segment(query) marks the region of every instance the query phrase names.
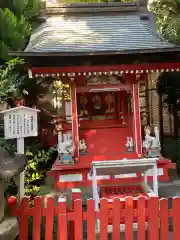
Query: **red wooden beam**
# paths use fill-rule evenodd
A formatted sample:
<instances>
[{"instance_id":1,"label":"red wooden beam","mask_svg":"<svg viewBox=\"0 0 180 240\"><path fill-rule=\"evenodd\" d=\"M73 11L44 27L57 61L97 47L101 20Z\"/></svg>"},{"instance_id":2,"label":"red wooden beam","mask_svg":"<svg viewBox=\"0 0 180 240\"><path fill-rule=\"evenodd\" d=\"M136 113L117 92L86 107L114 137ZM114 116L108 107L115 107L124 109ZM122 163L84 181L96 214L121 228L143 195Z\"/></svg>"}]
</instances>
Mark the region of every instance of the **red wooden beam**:
<instances>
[{"instance_id":1,"label":"red wooden beam","mask_svg":"<svg viewBox=\"0 0 180 240\"><path fill-rule=\"evenodd\" d=\"M167 69L176 69L180 68L180 62L170 62L168 63L151 63L145 64L147 63L141 64L126 64L116 65L92 66L78 66L58 67L32 67L32 74L51 74L62 73L60 72L66 73L71 72L75 73L88 72L100 72L117 71L144 70L148 70Z\"/></svg>"},{"instance_id":2,"label":"red wooden beam","mask_svg":"<svg viewBox=\"0 0 180 240\"><path fill-rule=\"evenodd\" d=\"M142 154L142 150L141 127L140 113L139 100L139 84L133 84L132 90L133 102L133 112L134 116L133 121L134 133L134 137L135 147L136 153L141 155Z\"/></svg>"},{"instance_id":3,"label":"red wooden beam","mask_svg":"<svg viewBox=\"0 0 180 240\"><path fill-rule=\"evenodd\" d=\"M74 151L74 155L76 162L79 156L79 141L78 124L77 107L76 92L76 88L75 83L72 83L71 86L71 92L72 108L72 129L73 137L74 149L75 147Z\"/></svg>"}]
</instances>

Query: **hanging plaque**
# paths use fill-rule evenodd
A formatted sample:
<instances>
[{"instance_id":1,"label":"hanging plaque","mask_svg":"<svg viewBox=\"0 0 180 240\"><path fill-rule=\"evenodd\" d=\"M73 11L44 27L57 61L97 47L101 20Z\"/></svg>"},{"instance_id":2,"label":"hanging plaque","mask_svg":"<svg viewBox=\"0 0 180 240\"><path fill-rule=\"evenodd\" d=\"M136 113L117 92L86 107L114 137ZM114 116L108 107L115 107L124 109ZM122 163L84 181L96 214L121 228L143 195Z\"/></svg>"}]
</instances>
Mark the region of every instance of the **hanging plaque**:
<instances>
[{"instance_id":1,"label":"hanging plaque","mask_svg":"<svg viewBox=\"0 0 180 240\"><path fill-rule=\"evenodd\" d=\"M96 77L88 77L86 80L86 84L89 85L94 85L109 84L121 84L121 80L119 78L112 76L98 76Z\"/></svg>"}]
</instances>

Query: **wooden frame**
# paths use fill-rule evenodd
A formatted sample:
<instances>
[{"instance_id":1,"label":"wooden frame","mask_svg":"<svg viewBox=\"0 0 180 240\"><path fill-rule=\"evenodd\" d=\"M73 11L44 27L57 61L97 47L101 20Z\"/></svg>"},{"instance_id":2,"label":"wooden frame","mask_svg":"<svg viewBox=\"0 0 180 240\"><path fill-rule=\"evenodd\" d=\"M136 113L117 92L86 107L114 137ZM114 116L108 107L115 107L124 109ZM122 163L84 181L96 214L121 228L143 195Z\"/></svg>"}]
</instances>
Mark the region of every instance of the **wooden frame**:
<instances>
[{"instance_id":1,"label":"wooden frame","mask_svg":"<svg viewBox=\"0 0 180 240\"><path fill-rule=\"evenodd\" d=\"M129 173L128 169L131 168L132 171L136 172L138 168L140 168L142 173L144 174L143 181L140 183L146 192L149 197L158 197L158 179L157 166L157 162L158 158L149 158L147 159L138 159L140 160L134 159L130 160L112 161L103 161L92 162L92 167L91 171L92 177L93 199L95 204L95 210L96 212L100 211L99 205L100 203L100 198L98 188L97 180L97 176L100 176L103 171L103 169L105 174L109 174L113 173L114 175L114 171L118 171L118 169L121 170L121 174L124 173ZM153 190L148 184L147 173L149 169L153 169ZM96 231L100 233L100 222L101 221L97 220L96 225ZM120 224L120 230L124 232L125 228L124 224ZM137 231L137 223L133 223L133 229ZM108 224L108 232L112 232L112 226ZM112 203L113 199L109 199L107 203ZM121 201L125 201L125 197L119 200ZM136 198L133 198L133 200L137 200L137 196Z\"/></svg>"},{"instance_id":2,"label":"wooden frame","mask_svg":"<svg viewBox=\"0 0 180 240\"><path fill-rule=\"evenodd\" d=\"M125 238L129 240L133 240L133 232L135 225L132 220L137 217L137 222L136 227L138 227L137 238L139 240L146 240L146 233L145 229L147 220L148 217L148 227L147 232L148 240L169 240L167 239L179 240L180 232L179 224L180 218L180 198L178 197L172 199L172 206L170 207L168 203L168 199L159 199L156 197L149 198L147 201L144 197L139 197L136 202L136 207L134 207L134 202L131 196L126 198L124 203L120 202L119 199L113 199L113 211L108 208L108 203L107 199L100 199L100 211L95 212L94 207L94 201L91 199L86 201L87 209L83 209L83 203L81 193L77 191L72 193L72 200L69 205L64 199L59 199L58 205L55 198L49 195L45 200L43 197L38 196L34 198L34 204L32 205L27 197L22 199L21 203L18 203L17 199L13 197L9 198L8 202L8 206L13 216L18 218L20 230L19 239L22 240L28 240L28 233L32 230L32 238L38 240L43 239L48 240L53 239L54 233L54 217L56 216L58 220L57 234L59 239L64 240L77 240L83 239L84 232L87 233L87 240L94 240L99 239L99 236L96 236L95 227L97 220L100 220L100 239L107 240L108 238L108 220L110 213L112 217L112 240L120 239L121 235L120 236L119 226L121 219L125 220L124 226L125 228ZM28 223L29 217L32 217L33 224L32 229L28 228L32 226ZM83 222L87 220L87 230L83 229ZM170 230L172 237L168 236ZM44 222L43 232L41 227ZM169 229L169 226L173 226L172 230ZM44 217L46 221L42 221Z\"/></svg>"}]
</instances>

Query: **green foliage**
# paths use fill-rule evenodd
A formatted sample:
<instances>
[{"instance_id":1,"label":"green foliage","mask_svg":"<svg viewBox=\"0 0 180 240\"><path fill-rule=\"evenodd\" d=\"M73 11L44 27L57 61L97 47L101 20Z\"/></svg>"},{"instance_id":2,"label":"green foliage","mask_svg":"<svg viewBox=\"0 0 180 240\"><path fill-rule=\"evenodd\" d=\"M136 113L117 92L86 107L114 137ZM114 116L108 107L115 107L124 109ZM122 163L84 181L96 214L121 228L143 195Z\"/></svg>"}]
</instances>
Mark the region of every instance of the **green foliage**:
<instances>
[{"instance_id":1,"label":"green foliage","mask_svg":"<svg viewBox=\"0 0 180 240\"><path fill-rule=\"evenodd\" d=\"M38 16L41 5L41 1L39 0L12 0L13 4L12 4L9 6L10 10L14 12L17 16L20 16L22 14L28 19L30 20L36 16Z\"/></svg>"},{"instance_id":2,"label":"green foliage","mask_svg":"<svg viewBox=\"0 0 180 240\"><path fill-rule=\"evenodd\" d=\"M159 80L157 84L157 90L161 97L162 95L163 97L163 106L168 109L168 110L174 117L174 128L178 128L180 128L180 116L176 113L180 112L180 73L178 72L170 72L168 73L163 73L159 78ZM176 129L175 133L176 135L177 130L178 129Z\"/></svg>"},{"instance_id":3,"label":"green foliage","mask_svg":"<svg viewBox=\"0 0 180 240\"><path fill-rule=\"evenodd\" d=\"M25 153L27 156L29 160L27 165L25 169L25 194L31 197L32 198L37 195L39 191L42 184L44 183L46 176L47 171L51 169L53 162L53 157L52 157L54 150L53 148L43 149L39 144L35 144L30 146L25 149ZM13 178L9 180L4 182L5 193L6 197L8 197L12 195L17 195L18 193L18 188L16 184L16 179L14 176ZM2 147L9 151L9 152L13 157L16 151L16 141L14 140L5 140L5 139L1 137L0 140L0 147Z\"/></svg>"},{"instance_id":4,"label":"green foliage","mask_svg":"<svg viewBox=\"0 0 180 240\"><path fill-rule=\"evenodd\" d=\"M152 12L154 12L155 16L156 16L157 26L160 33L168 40L174 43L180 43L180 1L178 0L152 0L150 3L149 7Z\"/></svg>"},{"instance_id":5,"label":"green foliage","mask_svg":"<svg viewBox=\"0 0 180 240\"><path fill-rule=\"evenodd\" d=\"M163 73L159 78L157 89L159 94L163 95L163 102L166 108L167 107L169 111L169 112L173 113L177 111L180 111L180 73L178 72L171 72L167 73Z\"/></svg>"},{"instance_id":6,"label":"green foliage","mask_svg":"<svg viewBox=\"0 0 180 240\"><path fill-rule=\"evenodd\" d=\"M73 3L101 3L120 2L129 3L133 3L137 1L135 0L65 0L63 1L70 4ZM57 2L62 3L62 1L60 0L60 1Z\"/></svg>"},{"instance_id":7,"label":"green foliage","mask_svg":"<svg viewBox=\"0 0 180 240\"><path fill-rule=\"evenodd\" d=\"M6 101L9 97L15 95L13 94L17 94L18 90L17 90L20 83L21 78L20 75L17 70L19 65L24 63L22 59L17 58L9 61L3 66L0 67L0 103Z\"/></svg>"},{"instance_id":8,"label":"green foliage","mask_svg":"<svg viewBox=\"0 0 180 240\"><path fill-rule=\"evenodd\" d=\"M40 185L43 184L46 176L46 172L51 169L52 165L52 155L54 151L54 149L44 149L34 150L31 148L27 148L25 152L29 159L28 164L26 167L25 172L25 182L26 190L25 188L26 195L30 195L32 196L37 195L40 189Z\"/></svg>"},{"instance_id":9,"label":"green foliage","mask_svg":"<svg viewBox=\"0 0 180 240\"><path fill-rule=\"evenodd\" d=\"M40 0L17 0L7 1L5 0L0 3L0 58L6 61L10 59L10 56L8 56L8 51L13 50L22 50L24 49L26 45L31 32L31 27L32 19L38 15L40 10Z\"/></svg>"}]
</instances>

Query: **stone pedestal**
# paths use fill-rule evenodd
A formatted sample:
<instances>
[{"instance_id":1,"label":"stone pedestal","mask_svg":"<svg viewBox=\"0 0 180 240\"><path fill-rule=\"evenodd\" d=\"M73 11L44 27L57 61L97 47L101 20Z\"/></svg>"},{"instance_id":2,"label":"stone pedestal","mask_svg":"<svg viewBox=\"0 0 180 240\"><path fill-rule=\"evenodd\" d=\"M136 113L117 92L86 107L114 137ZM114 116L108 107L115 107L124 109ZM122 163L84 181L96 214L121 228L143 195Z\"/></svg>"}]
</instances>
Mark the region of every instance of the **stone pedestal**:
<instances>
[{"instance_id":1,"label":"stone pedestal","mask_svg":"<svg viewBox=\"0 0 180 240\"><path fill-rule=\"evenodd\" d=\"M0 149L0 240L14 240L19 234L19 226L18 221L16 218L12 217L8 217L5 214L6 201L4 197L4 181L6 180L10 180L12 176L16 176L23 171L26 165L28 160L26 155L18 153L13 159L10 155L5 149L1 148ZM20 141L18 141L18 144L20 144ZM21 146L22 148L22 143Z\"/></svg>"},{"instance_id":2,"label":"stone pedestal","mask_svg":"<svg viewBox=\"0 0 180 240\"><path fill-rule=\"evenodd\" d=\"M0 181L0 224L3 220L4 216L5 203L4 192L4 187L3 182Z\"/></svg>"},{"instance_id":3,"label":"stone pedestal","mask_svg":"<svg viewBox=\"0 0 180 240\"><path fill-rule=\"evenodd\" d=\"M4 214L5 210L5 206L4 189L3 184L4 183L0 182L0 240L13 240L18 236L19 232L19 225L17 219L13 217L5 217Z\"/></svg>"},{"instance_id":4,"label":"stone pedestal","mask_svg":"<svg viewBox=\"0 0 180 240\"><path fill-rule=\"evenodd\" d=\"M0 240L14 240L19 234L19 225L17 219L13 217L9 218L5 218L0 224Z\"/></svg>"},{"instance_id":5,"label":"stone pedestal","mask_svg":"<svg viewBox=\"0 0 180 240\"><path fill-rule=\"evenodd\" d=\"M149 151L148 156L151 157L161 157L161 149L157 147L158 148L149 149Z\"/></svg>"}]
</instances>

